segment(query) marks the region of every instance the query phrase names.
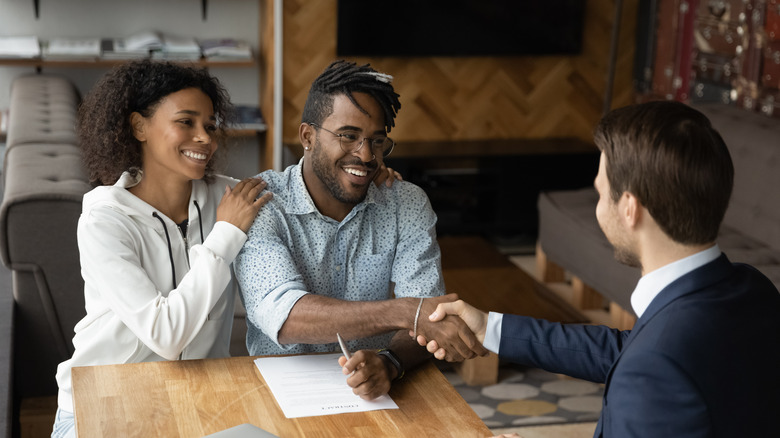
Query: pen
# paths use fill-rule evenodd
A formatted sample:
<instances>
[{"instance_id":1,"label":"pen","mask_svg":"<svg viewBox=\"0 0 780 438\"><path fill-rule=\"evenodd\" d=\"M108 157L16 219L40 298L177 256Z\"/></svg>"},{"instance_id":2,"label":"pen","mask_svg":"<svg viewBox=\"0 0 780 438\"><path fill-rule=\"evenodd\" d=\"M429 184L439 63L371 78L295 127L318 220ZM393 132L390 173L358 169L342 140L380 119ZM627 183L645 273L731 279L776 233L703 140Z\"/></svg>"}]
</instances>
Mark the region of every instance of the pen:
<instances>
[{"instance_id":1,"label":"pen","mask_svg":"<svg viewBox=\"0 0 780 438\"><path fill-rule=\"evenodd\" d=\"M349 360L351 356L351 354L348 349L345 342L344 341L341 337L339 333L337 333L337 339L343 353L347 360Z\"/></svg>"}]
</instances>

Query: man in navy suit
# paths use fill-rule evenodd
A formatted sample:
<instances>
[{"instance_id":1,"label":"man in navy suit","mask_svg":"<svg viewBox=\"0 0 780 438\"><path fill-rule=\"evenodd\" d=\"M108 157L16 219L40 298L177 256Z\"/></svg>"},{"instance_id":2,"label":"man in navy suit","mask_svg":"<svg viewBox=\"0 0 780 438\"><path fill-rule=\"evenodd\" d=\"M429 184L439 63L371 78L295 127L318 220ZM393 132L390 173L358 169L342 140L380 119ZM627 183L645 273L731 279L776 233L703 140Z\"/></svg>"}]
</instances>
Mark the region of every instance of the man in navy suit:
<instances>
[{"instance_id":1,"label":"man in navy suit","mask_svg":"<svg viewBox=\"0 0 780 438\"><path fill-rule=\"evenodd\" d=\"M436 321L448 314L458 314L487 348L505 359L605 384L603 406L595 437L767 437L780 435L780 296L772 283L752 266L731 263L715 242L733 185L733 166L725 143L704 115L681 103L665 101L647 103L614 110L602 119L595 132L595 141L601 152L599 171L594 183L600 197L596 210L597 220L621 262L641 268L642 276L630 299L638 320L632 330L621 331L600 326L558 324L522 316L484 313L461 301L439 305L429 319ZM418 337L439 360L447 355L434 341Z\"/></svg>"}]
</instances>

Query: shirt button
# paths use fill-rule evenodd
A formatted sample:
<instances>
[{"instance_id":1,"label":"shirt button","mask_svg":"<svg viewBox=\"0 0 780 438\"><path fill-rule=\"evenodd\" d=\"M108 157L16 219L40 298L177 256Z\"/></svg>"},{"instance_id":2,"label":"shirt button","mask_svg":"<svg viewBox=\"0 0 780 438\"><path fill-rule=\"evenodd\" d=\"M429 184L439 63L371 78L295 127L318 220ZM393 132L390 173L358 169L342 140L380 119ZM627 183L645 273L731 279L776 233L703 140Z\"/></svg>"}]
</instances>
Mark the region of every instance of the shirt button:
<instances>
[{"instance_id":1,"label":"shirt button","mask_svg":"<svg viewBox=\"0 0 780 438\"><path fill-rule=\"evenodd\" d=\"M341 266L339 265L338 264L335 268L335 269L337 272L341 270Z\"/></svg>"}]
</instances>

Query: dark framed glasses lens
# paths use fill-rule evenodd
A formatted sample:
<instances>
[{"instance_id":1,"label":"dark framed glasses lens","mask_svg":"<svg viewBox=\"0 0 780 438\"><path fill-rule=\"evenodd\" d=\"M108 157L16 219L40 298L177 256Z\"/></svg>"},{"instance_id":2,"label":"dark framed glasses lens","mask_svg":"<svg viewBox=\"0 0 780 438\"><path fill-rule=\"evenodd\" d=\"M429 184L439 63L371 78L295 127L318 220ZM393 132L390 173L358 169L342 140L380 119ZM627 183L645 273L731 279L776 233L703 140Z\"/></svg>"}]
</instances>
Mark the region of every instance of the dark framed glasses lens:
<instances>
[{"instance_id":1,"label":"dark framed glasses lens","mask_svg":"<svg viewBox=\"0 0 780 438\"><path fill-rule=\"evenodd\" d=\"M387 156L391 153L394 147L394 142L393 140L389 138L385 138L385 140L382 146L381 151L382 155L386 157Z\"/></svg>"},{"instance_id":2,"label":"dark framed glasses lens","mask_svg":"<svg viewBox=\"0 0 780 438\"><path fill-rule=\"evenodd\" d=\"M375 150L379 150L381 151L388 147L391 142L387 137L382 137L380 138L376 138L371 140L371 147Z\"/></svg>"}]
</instances>

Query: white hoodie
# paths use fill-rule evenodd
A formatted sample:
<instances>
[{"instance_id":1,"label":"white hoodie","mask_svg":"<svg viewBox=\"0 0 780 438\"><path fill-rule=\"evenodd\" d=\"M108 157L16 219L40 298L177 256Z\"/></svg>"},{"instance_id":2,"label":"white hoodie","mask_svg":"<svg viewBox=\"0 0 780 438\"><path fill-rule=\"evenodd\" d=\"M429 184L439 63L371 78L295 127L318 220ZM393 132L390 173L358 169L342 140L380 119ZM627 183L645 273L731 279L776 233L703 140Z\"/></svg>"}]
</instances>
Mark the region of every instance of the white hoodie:
<instances>
[{"instance_id":1,"label":"white hoodie","mask_svg":"<svg viewBox=\"0 0 780 438\"><path fill-rule=\"evenodd\" d=\"M58 366L56 377L59 386L58 403L61 409L72 413L71 367L227 356L232 325L236 285L230 265L246 240L246 234L232 224L222 221L215 224L217 208L227 185L234 186L238 181L220 175L212 185L199 180L193 181L186 241L175 222L126 190L139 182L125 172L115 185L97 187L85 195L77 232L82 275L85 282L85 306L87 314L75 327L73 357Z\"/></svg>"}]
</instances>

